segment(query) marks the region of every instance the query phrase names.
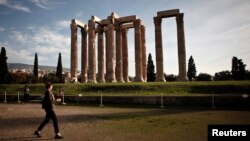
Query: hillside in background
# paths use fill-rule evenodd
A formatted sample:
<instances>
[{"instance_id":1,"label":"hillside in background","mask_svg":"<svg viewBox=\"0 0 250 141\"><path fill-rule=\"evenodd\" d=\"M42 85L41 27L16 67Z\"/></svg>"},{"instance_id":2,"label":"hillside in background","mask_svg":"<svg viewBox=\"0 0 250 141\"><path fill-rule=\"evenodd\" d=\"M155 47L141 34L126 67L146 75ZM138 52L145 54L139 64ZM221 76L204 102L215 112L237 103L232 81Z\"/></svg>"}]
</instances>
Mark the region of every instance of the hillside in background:
<instances>
[{"instance_id":1,"label":"hillside in background","mask_svg":"<svg viewBox=\"0 0 250 141\"><path fill-rule=\"evenodd\" d=\"M20 70L24 69L29 70L33 70L33 65L18 63L8 63L8 67L9 71L11 69L16 69ZM39 66L38 68L43 70L56 71L56 67L51 66L47 66L39 65ZM63 68L64 73L65 72L70 71L70 69L68 68Z\"/></svg>"}]
</instances>

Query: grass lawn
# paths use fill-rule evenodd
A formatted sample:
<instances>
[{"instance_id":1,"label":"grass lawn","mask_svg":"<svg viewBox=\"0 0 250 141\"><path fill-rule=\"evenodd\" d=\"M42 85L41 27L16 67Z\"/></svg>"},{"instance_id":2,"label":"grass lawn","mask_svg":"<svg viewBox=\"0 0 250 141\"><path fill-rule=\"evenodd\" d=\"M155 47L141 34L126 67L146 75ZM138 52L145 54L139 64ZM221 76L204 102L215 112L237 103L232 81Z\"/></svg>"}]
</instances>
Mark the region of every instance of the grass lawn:
<instances>
[{"instance_id":1,"label":"grass lawn","mask_svg":"<svg viewBox=\"0 0 250 141\"><path fill-rule=\"evenodd\" d=\"M175 95L210 94L214 93L217 94L239 94L250 93L250 81L213 81L209 82L153 82L141 83L137 82L129 83L99 83L93 84L89 83L69 84L71 83L61 84L54 84L54 93L58 93L58 92L61 87L64 91L65 95L76 95L80 94L87 95L100 95L101 91L105 95L161 95L159 94L166 95ZM17 94L18 91L22 93L22 89L25 85L17 84L2 84L0 87L0 94L4 94L5 91L10 94ZM30 89L32 94L44 94L44 84L29 84Z\"/></svg>"},{"instance_id":2,"label":"grass lawn","mask_svg":"<svg viewBox=\"0 0 250 141\"><path fill-rule=\"evenodd\" d=\"M180 141L203 141L207 140L207 124L250 124L250 111L224 110L213 110L205 108L195 107L165 107L164 109L154 108L132 108L110 107L68 106L57 106L56 111L58 118L61 132L64 136L65 140L74 141L96 141L100 140L105 141ZM18 104L0 104L0 110L5 114L0 114L0 140L38 140L32 134L44 117L44 112L41 108L40 104L26 104L22 105ZM54 136L52 122L46 126L42 132L42 140L51 140Z\"/></svg>"}]
</instances>

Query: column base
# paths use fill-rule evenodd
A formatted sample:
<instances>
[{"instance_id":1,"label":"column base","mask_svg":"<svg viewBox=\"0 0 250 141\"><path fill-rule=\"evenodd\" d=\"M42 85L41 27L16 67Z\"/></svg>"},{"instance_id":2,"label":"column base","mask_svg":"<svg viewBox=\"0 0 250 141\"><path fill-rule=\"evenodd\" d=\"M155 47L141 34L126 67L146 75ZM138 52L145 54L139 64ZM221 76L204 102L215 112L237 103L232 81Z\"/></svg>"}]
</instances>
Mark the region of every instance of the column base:
<instances>
[{"instance_id":1,"label":"column base","mask_svg":"<svg viewBox=\"0 0 250 141\"><path fill-rule=\"evenodd\" d=\"M112 83L116 83L118 81L114 80L107 80L106 82Z\"/></svg>"},{"instance_id":2,"label":"column base","mask_svg":"<svg viewBox=\"0 0 250 141\"><path fill-rule=\"evenodd\" d=\"M88 83L97 83L97 81L95 80L88 80Z\"/></svg>"},{"instance_id":3,"label":"column base","mask_svg":"<svg viewBox=\"0 0 250 141\"><path fill-rule=\"evenodd\" d=\"M163 77L157 77L155 81L156 82L166 82L165 78Z\"/></svg>"},{"instance_id":4,"label":"column base","mask_svg":"<svg viewBox=\"0 0 250 141\"><path fill-rule=\"evenodd\" d=\"M125 79L125 81L124 79L125 83L129 83L130 82L129 79Z\"/></svg>"},{"instance_id":5,"label":"column base","mask_svg":"<svg viewBox=\"0 0 250 141\"><path fill-rule=\"evenodd\" d=\"M76 77L72 77L70 81L72 83L78 83L78 78Z\"/></svg>"},{"instance_id":6,"label":"column base","mask_svg":"<svg viewBox=\"0 0 250 141\"><path fill-rule=\"evenodd\" d=\"M103 79L98 79L97 82L100 83L104 83L106 81Z\"/></svg>"},{"instance_id":7,"label":"column base","mask_svg":"<svg viewBox=\"0 0 250 141\"><path fill-rule=\"evenodd\" d=\"M189 81L187 77L188 76L178 76L177 81L182 82L188 82Z\"/></svg>"},{"instance_id":8,"label":"column base","mask_svg":"<svg viewBox=\"0 0 250 141\"><path fill-rule=\"evenodd\" d=\"M145 81L141 78L143 77L138 77L140 78L136 77L134 81L137 82L143 82Z\"/></svg>"}]
</instances>

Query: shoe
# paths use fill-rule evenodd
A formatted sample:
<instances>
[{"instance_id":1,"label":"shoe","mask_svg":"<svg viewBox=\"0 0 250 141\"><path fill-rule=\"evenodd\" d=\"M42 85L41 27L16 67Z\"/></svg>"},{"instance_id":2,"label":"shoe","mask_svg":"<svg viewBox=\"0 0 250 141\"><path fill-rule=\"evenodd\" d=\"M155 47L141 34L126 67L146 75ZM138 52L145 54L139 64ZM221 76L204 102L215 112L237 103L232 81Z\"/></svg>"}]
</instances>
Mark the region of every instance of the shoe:
<instances>
[{"instance_id":1,"label":"shoe","mask_svg":"<svg viewBox=\"0 0 250 141\"><path fill-rule=\"evenodd\" d=\"M64 138L60 135L55 135L55 139L62 139Z\"/></svg>"},{"instance_id":2,"label":"shoe","mask_svg":"<svg viewBox=\"0 0 250 141\"><path fill-rule=\"evenodd\" d=\"M41 135L37 129L34 133L34 135L35 135L40 138L41 136Z\"/></svg>"}]
</instances>

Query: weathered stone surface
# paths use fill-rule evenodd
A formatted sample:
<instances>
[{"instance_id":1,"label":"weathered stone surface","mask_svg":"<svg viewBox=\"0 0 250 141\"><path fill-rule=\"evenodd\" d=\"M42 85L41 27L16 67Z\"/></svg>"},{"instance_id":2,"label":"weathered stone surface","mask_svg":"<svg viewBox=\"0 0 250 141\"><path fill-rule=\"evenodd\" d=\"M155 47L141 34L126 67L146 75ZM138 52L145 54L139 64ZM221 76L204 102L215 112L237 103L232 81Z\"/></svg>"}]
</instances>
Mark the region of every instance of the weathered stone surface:
<instances>
[{"instance_id":1,"label":"weathered stone surface","mask_svg":"<svg viewBox=\"0 0 250 141\"><path fill-rule=\"evenodd\" d=\"M135 15L131 15L133 16L129 16L118 18L117 20L121 23L127 23L135 21L137 18Z\"/></svg>"},{"instance_id":2,"label":"weathered stone surface","mask_svg":"<svg viewBox=\"0 0 250 141\"><path fill-rule=\"evenodd\" d=\"M86 24L85 24L82 22L76 19L72 19L72 23L76 24L78 27L82 28L86 28Z\"/></svg>"},{"instance_id":3,"label":"weathered stone surface","mask_svg":"<svg viewBox=\"0 0 250 141\"><path fill-rule=\"evenodd\" d=\"M156 81L161 82L165 82L164 74L163 57L162 39L162 35L161 31L162 33L161 25L162 19L159 17L154 17L155 31L155 41L156 57Z\"/></svg>"},{"instance_id":4,"label":"weathered stone surface","mask_svg":"<svg viewBox=\"0 0 250 141\"><path fill-rule=\"evenodd\" d=\"M78 67L77 63L78 65L77 56L77 27L76 23L72 20L71 27L71 78L72 78L77 81L77 73Z\"/></svg>"},{"instance_id":5,"label":"weathered stone surface","mask_svg":"<svg viewBox=\"0 0 250 141\"><path fill-rule=\"evenodd\" d=\"M103 32L103 27L100 25L98 25L98 30L97 28L98 32L98 72L97 81L100 82L105 82L104 73L104 47L103 34L104 30Z\"/></svg>"},{"instance_id":6,"label":"weathered stone surface","mask_svg":"<svg viewBox=\"0 0 250 141\"><path fill-rule=\"evenodd\" d=\"M169 10L157 12L157 17L164 18L170 17L174 17L178 15L179 13L179 9L172 9L174 10Z\"/></svg>"},{"instance_id":7,"label":"weathered stone surface","mask_svg":"<svg viewBox=\"0 0 250 141\"><path fill-rule=\"evenodd\" d=\"M122 52L123 68L123 78L125 82L131 82L129 81L128 72L128 67L129 69L128 64L128 42L127 35L128 29L123 27L122 30Z\"/></svg>"},{"instance_id":8,"label":"weathered stone surface","mask_svg":"<svg viewBox=\"0 0 250 141\"><path fill-rule=\"evenodd\" d=\"M107 38L106 55L106 61L107 65L106 70L106 77L107 77L106 81L109 82L116 82L115 73L115 54L114 37L114 25L110 23L111 24L108 24L107 28L108 32L107 30L108 35L107 33L108 38Z\"/></svg>"},{"instance_id":9,"label":"weathered stone surface","mask_svg":"<svg viewBox=\"0 0 250 141\"><path fill-rule=\"evenodd\" d=\"M138 19L134 21L135 31L135 69L136 67L135 76L135 81L138 82L143 82L142 71L142 51L141 47L142 49L141 34L141 21L142 20Z\"/></svg>"},{"instance_id":10,"label":"weathered stone surface","mask_svg":"<svg viewBox=\"0 0 250 141\"><path fill-rule=\"evenodd\" d=\"M81 79L82 83L86 83L87 82L87 78L88 62L88 54L87 39L87 29L86 27L81 29L82 39L82 45L81 64L82 64L81 67Z\"/></svg>"},{"instance_id":11,"label":"weathered stone surface","mask_svg":"<svg viewBox=\"0 0 250 141\"><path fill-rule=\"evenodd\" d=\"M141 32L142 46L142 71L143 79L146 83L147 79L147 65L146 50L146 36L145 32L146 30L144 25L142 25L141 28Z\"/></svg>"},{"instance_id":12,"label":"weathered stone surface","mask_svg":"<svg viewBox=\"0 0 250 141\"><path fill-rule=\"evenodd\" d=\"M88 75L88 82L91 83L96 83L96 55L95 38L95 24L94 20L89 20L88 24L89 28L88 32L89 42L89 60L88 58L89 62Z\"/></svg>"},{"instance_id":13,"label":"weathered stone surface","mask_svg":"<svg viewBox=\"0 0 250 141\"><path fill-rule=\"evenodd\" d=\"M134 24L133 23L129 23L127 24L123 24L123 28L127 29L132 28L134 28Z\"/></svg>"},{"instance_id":14,"label":"weathered stone surface","mask_svg":"<svg viewBox=\"0 0 250 141\"><path fill-rule=\"evenodd\" d=\"M184 27L184 23L183 18L184 14L182 13L181 13L176 16L177 27L178 47L178 54L179 68L179 72L178 81L188 81L187 75L186 72L186 55L185 42Z\"/></svg>"},{"instance_id":15,"label":"weathered stone surface","mask_svg":"<svg viewBox=\"0 0 250 141\"><path fill-rule=\"evenodd\" d=\"M124 82L123 77L123 70L122 66L123 68L122 61L122 40L121 29L121 25L120 23L116 23L115 25L116 33L116 68L115 70L116 74L116 78L117 82Z\"/></svg>"}]
</instances>

